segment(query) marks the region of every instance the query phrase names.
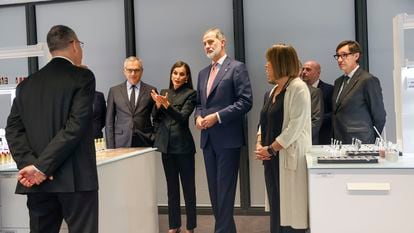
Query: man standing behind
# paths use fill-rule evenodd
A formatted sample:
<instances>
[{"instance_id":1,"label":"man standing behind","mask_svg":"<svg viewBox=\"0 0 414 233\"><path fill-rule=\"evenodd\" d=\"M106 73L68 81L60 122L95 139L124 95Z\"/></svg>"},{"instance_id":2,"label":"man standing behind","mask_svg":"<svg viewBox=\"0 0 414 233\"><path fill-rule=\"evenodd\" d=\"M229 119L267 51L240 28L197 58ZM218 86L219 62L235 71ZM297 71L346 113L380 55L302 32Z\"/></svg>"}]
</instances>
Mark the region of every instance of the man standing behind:
<instances>
[{"instance_id":1,"label":"man standing behind","mask_svg":"<svg viewBox=\"0 0 414 233\"><path fill-rule=\"evenodd\" d=\"M92 116L92 107L95 90L95 79L93 74L90 70L80 67L82 60L82 48L83 42L79 41L74 31L63 25L52 26L47 35L47 43L53 59L44 67L19 84L16 90L16 94L7 123L6 135L13 158L16 162L19 172L16 193L27 194L27 206L29 210L31 233L58 233L63 219L68 225L69 232L98 233L98 185L95 150L93 139Z\"/></svg>"},{"instance_id":2,"label":"man standing behind","mask_svg":"<svg viewBox=\"0 0 414 233\"><path fill-rule=\"evenodd\" d=\"M332 115L332 102L333 86L321 80L320 79L321 68L319 63L311 60L306 62L303 66L302 71L302 78L307 84L320 89L323 93L324 111L324 115L321 127L319 133L319 144L323 145L330 144L330 140L332 136L332 121L331 123Z\"/></svg>"},{"instance_id":3,"label":"man standing behind","mask_svg":"<svg viewBox=\"0 0 414 233\"><path fill-rule=\"evenodd\" d=\"M222 31L216 27L205 31L203 38L203 44L206 55L212 60L210 65L200 71L198 76L197 97L197 102L195 114L196 126L201 132L201 147L203 151L211 202L216 222L215 225L215 233L236 233L236 228L233 216L234 203L239 165L241 145L245 144L243 130L243 121L244 115L252 108L252 94L250 82L246 66L242 63L228 57L225 50L226 43L226 39Z\"/></svg>"},{"instance_id":4,"label":"man standing behind","mask_svg":"<svg viewBox=\"0 0 414 233\"><path fill-rule=\"evenodd\" d=\"M103 138L103 134L102 129L103 129L105 125L106 111L106 104L104 96L102 92L96 91L94 96L93 109L93 124L94 138L96 139Z\"/></svg>"},{"instance_id":5,"label":"man standing behind","mask_svg":"<svg viewBox=\"0 0 414 233\"><path fill-rule=\"evenodd\" d=\"M374 143L376 136L374 125L381 134L386 121L386 113L384 108L382 92L379 79L360 68L358 63L361 55L361 51L359 43L355 41L347 40L341 42L337 47L334 57L337 61L339 67L345 74L335 80L333 95L333 113L332 117L333 129L333 137L341 141L346 144L352 144L352 138L357 138L364 143Z\"/></svg>"},{"instance_id":6,"label":"man standing behind","mask_svg":"<svg viewBox=\"0 0 414 233\"><path fill-rule=\"evenodd\" d=\"M156 90L156 88L141 81L143 70L143 65L141 59L132 56L125 59L124 64L124 73L126 81L116 86L110 88L108 96L107 105L106 124L105 124L107 148L132 147L151 147L153 144L153 125L151 119L151 114L154 104L150 94L152 90Z\"/></svg>"}]
</instances>

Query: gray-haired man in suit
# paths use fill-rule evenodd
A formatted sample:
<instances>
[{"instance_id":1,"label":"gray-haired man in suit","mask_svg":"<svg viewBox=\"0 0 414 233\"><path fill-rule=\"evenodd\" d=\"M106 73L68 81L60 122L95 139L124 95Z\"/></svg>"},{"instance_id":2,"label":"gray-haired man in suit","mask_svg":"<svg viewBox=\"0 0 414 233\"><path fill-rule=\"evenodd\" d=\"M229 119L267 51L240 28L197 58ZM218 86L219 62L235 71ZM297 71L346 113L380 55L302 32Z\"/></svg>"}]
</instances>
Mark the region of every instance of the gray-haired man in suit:
<instances>
[{"instance_id":1,"label":"gray-haired man in suit","mask_svg":"<svg viewBox=\"0 0 414 233\"><path fill-rule=\"evenodd\" d=\"M201 130L201 138L200 145L203 151L210 197L216 222L214 233L237 233L233 215L234 203L240 158L240 151L245 142L243 131L243 120L245 115L251 109L253 100L251 86L246 65L227 56L225 48L226 44L226 39L222 31L217 28L211 28L204 33L203 40L204 50L211 63L199 72L197 88L197 101L195 113L196 125L197 129Z\"/></svg>"},{"instance_id":2,"label":"gray-haired man in suit","mask_svg":"<svg viewBox=\"0 0 414 233\"><path fill-rule=\"evenodd\" d=\"M147 147L153 145L153 125L151 119L151 114L154 104L150 94L152 90L156 90L156 88L141 81L143 70L143 65L141 59L132 56L125 59L124 64L124 73L126 81L114 87L110 88L108 95L106 121L105 127L107 148L132 147Z\"/></svg>"},{"instance_id":3,"label":"gray-haired man in suit","mask_svg":"<svg viewBox=\"0 0 414 233\"><path fill-rule=\"evenodd\" d=\"M364 143L374 143L376 136L374 125L381 134L386 121L386 114L384 106L381 86L378 78L360 68L358 63L361 55L361 51L359 43L355 41L347 40L341 42L337 47L334 57L337 61L339 67L345 74L336 79L334 86L333 96L332 100L333 104L332 127L333 125L333 137L340 140L346 144L350 144L353 138L358 138Z\"/></svg>"}]
</instances>

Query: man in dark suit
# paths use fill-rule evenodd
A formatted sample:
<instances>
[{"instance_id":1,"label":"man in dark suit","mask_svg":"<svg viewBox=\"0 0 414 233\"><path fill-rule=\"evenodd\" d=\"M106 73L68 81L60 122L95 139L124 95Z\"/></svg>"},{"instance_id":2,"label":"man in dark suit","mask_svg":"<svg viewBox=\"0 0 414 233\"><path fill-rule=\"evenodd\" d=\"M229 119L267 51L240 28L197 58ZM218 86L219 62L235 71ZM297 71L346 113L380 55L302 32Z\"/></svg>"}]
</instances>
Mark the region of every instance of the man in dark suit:
<instances>
[{"instance_id":1,"label":"man in dark suit","mask_svg":"<svg viewBox=\"0 0 414 233\"><path fill-rule=\"evenodd\" d=\"M100 92L96 91L94 96L93 109L93 127L94 137L95 139L102 138L103 138L103 134L102 129L104 128L105 124L106 108L106 104L104 96L102 92Z\"/></svg>"},{"instance_id":2,"label":"man in dark suit","mask_svg":"<svg viewBox=\"0 0 414 233\"><path fill-rule=\"evenodd\" d=\"M347 40L341 42L337 47L334 57L338 62L338 66L345 74L335 80L333 95L333 114L332 118L333 134L334 138L340 140L346 144L352 143L352 138L357 138L364 143L374 143L377 136L375 132L374 125L381 134L386 121L386 114L384 106L381 86L378 78L360 68L358 63L361 55L361 51L359 43L355 41Z\"/></svg>"},{"instance_id":3,"label":"man in dark suit","mask_svg":"<svg viewBox=\"0 0 414 233\"><path fill-rule=\"evenodd\" d=\"M321 68L319 63L311 60L304 63L302 70L302 78L307 84L320 89L322 91L323 97L324 114L322 124L319 131L319 139L317 144L325 145L330 143L332 136L332 124L331 120L332 116L332 100L333 86L321 80L320 79Z\"/></svg>"},{"instance_id":4,"label":"man in dark suit","mask_svg":"<svg viewBox=\"0 0 414 233\"><path fill-rule=\"evenodd\" d=\"M141 81L143 70L142 59L132 56L125 59L124 64L124 73L126 81L116 86L110 88L108 95L106 121L105 127L107 148L132 147L152 147L154 138L153 125L151 119L151 114L154 104L151 95L151 90L156 90L156 88Z\"/></svg>"},{"instance_id":5,"label":"man in dark suit","mask_svg":"<svg viewBox=\"0 0 414 233\"><path fill-rule=\"evenodd\" d=\"M211 64L199 72L197 88L197 102L195 114L196 123L196 127L201 130L201 147L203 151L211 202L216 222L215 225L215 233L235 233L236 229L233 217L233 211L240 157L240 148L245 142L243 131L243 121L244 115L252 108L252 94L250 82L246 66L242 63L232 59L227 56L225 51L226 39L221 30L217 28L213 28L206 31L203 37L203 43L205 52L208 58L212 60Z\"/></svg>"},{"instance_id":6,"label":"man in dark suit","mask_svg":"<svg viewBox=\"0 0 414 233\"><path fill-rule=\"evenodd\" d=\"M319 135L321 126L323 122L324 108L323 95L321 90L310 85L308 85L309 90L311 95L311 110L312 132L312 144L314 145L318 145L319 143Z\"/></svg>"},{"instance_id":7,"label":"man in dark suit","mask_svg":"<svg viewBox=\"0 0 414 233\"><path fill-rule=\"evenodd\" d=\"M69 232L76 232L98 233L98 183L95 150L93 139L92 118L92 106L95 89L95 79L93 74L90 70L80 67L82 60L82 43L77 37L73 30L63 25L52 26L47 35L47 43L53 59L44 67L19 84L16 90L16 95L7 122L6 135L13 158L16 162L19 172L16 193L28 195L27 204L29 211L31 232L38 233L58 233L63 219L68 225Z\"/></svg>"}]
</instances>

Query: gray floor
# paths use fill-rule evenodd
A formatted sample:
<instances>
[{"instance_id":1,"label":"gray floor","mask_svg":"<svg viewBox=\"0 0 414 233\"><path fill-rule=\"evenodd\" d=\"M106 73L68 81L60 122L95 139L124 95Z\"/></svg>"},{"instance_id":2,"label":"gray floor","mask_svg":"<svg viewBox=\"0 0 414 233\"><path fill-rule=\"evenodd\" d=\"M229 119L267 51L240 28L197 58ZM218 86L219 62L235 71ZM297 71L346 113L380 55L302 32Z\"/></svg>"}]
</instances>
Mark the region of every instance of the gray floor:
<instances>
[{"instance_id":1,"label":"gray floor","mask_svg":"<svg viewBox=\"0 0 414 233\"><path fill-rule=\"evenodd\" d=\"M269 216L235 216L235 220L238 233L266 233L270 232L269 225ZM210 215L197 215L197 223L198 227L195 229L195 233L213 233L214 225L214 217ZM168 233L168 215L159 215L159 225L160 233ZM182 226L185 227L185 216L182 216Z\"/></svg>"}]
</instances>

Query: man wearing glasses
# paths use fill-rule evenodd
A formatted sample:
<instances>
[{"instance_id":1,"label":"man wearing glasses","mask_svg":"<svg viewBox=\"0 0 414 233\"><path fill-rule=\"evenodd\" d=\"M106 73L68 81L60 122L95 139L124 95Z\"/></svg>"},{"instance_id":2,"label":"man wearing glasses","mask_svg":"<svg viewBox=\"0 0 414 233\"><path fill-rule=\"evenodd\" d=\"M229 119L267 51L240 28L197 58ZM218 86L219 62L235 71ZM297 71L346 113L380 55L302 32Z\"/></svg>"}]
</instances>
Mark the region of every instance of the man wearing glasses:
<instances>
[{"instance_id":1,"label":"man wearing glasses","mask_svg":"<svg viewBox=\"0 0 414 233\"><path fill-rule=\"evenodd\" d=\"M151 114L154 103L150 94L152 90L156 90L156 88L141 81L143 70L143 65L141 59L132 56L125 59L124 64L124 73L126 81L116 86L110 88L107 103L107 109L105 129L107 148L132 147L151 147L153 144L153 125L151 119Z\"/></svg>"},{"instance_id":2,"label":"man wearing glasses","mask_svg":"<svg viewBox=\"0 0 414 233\"><path fill-rule=\"evenodd\" d=\"M364 143L374 143L377 136L374 127L381 133L384 127L386 120L386 113L384 108L382 92L380 82L378 78L360 68L359 64L359 60L361 56L361 51L359 43L355 41L347 40L342 42L337 46L334 58L337 60L339 68L345 73L335 80L332 100L333 104L332 123L334 138L340 140L345 144L352 144L352 138L357 138Z\"/></svg>"}]
</instances>

